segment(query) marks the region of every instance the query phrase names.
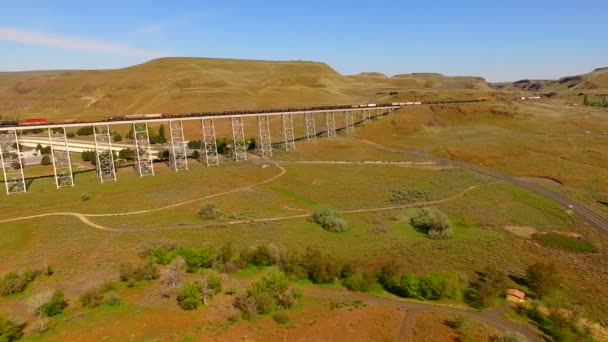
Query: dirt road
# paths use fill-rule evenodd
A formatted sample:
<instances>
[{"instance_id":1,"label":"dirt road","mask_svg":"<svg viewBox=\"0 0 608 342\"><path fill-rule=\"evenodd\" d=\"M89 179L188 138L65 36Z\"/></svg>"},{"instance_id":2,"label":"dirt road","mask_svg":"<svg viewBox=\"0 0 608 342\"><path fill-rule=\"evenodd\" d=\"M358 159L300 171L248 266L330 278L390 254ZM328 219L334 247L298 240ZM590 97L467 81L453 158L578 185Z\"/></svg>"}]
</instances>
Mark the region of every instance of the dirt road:
<instances>
[{"instance_id":1,"label":"dirt road","mask_svg":"<svg viewBox=\"0 0 608 342\"><path fill-rule=\"evenodd\" d=\"M345 301L359 301L396 307L403 309L406 313L397 340L402 341L411 333L413 326L413 318L416 313L421 312L439 312L464 316L485 323L493 325L505 331L513 331L521 333L530 341L543 341L532 329L527 327L505 319L502 315L507 312L510 308L503 307L481 312L425 303L409 301L371 295L366 293L335 290L327 288L311 287L304 288L304 295L312 297Z\"/></svg>"}]
</instances>

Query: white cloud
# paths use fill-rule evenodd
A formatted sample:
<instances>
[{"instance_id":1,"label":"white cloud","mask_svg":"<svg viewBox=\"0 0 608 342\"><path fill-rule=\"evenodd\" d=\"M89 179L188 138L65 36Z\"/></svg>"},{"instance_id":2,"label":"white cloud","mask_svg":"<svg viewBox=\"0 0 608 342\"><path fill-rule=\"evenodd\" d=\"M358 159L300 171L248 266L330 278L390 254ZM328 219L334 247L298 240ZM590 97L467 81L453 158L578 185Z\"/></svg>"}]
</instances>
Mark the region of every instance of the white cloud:
<instances>
[{"instance_id":1,"label":"white cloud","mask_svg":"<svg viewBox=\"0 0 608 342\"><path fill-rule=\"evenodd\" d=\"M162 25L158 24L148 24L139 27L135 29L136 34L137 33L144 34L157 34L164 33L166 29L166 27Z\"/></svg>"},{"instance_id":2,"label":"white cloud","mask_svg":"<svg viewBox=\"0 0 608 342\"><path fill-rule=\"evenodd\" d=\"M74 51L107 53L125 55L149 58L155 58L163 56L165 54L153 51L135 48L128 45L102 41L86 39L55 34L47 32L22 30L22 29L7 27L0 27L0 41L7 41L30 45L47 46L60 48Z\"/></svg>"}]
</instances>

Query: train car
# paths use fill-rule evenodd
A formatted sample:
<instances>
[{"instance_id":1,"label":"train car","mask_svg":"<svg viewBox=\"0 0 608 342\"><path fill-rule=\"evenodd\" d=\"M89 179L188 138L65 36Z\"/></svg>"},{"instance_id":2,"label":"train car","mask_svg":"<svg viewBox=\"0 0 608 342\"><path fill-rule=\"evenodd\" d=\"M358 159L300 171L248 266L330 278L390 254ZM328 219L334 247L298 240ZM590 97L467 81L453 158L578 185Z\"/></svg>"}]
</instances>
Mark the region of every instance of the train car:
<instances>
[{"instance_id":1,"label":"train car","mask_svg":"<svg viewBox=\"0 0 608 342\"><path fill-rule=\"evenodd\" d=\"M367 107L375 107L378 105L374 104L368 104Z\"/></svg>"},{"instance_id":2,"label":"train car","mask_svg":"<svg viewBox=\"0 0 608 342\"><path fill-rule=\"evenodd\" d=\"M49 123L48 120L47 120L43 118L33 118L31 119L22 119L18 121L18 125L21 126L29 126L44 125Z\"/></svg>"},{"instance_id":3,"label":"train car","mask_svg":"<svg viewBox=\"0 0 608 342\"><path fill-rule=\"evenodd\" d=\"M5 121L0 121L0 127L7 127L16 126L18 125L18 121L16 120L3 120Z\"/></svg>"}]
</instances>

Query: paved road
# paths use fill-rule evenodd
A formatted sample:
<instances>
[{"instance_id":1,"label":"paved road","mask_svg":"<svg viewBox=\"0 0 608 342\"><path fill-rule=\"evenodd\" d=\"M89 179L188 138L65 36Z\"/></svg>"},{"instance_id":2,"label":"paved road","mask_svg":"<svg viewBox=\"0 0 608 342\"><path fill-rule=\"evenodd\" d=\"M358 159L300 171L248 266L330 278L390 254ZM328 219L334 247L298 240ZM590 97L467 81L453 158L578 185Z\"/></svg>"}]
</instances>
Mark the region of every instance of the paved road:
<instances>
[{"instance_id":1,"label":"paved road","mask_svg":"<svg viewBox=\"0 0 608 342\"><path fill-rule=\"evenodd\" d=\"M466 169L493 177L498 179L524 188L553 200L559 204L571 210L581 218L588 223L605 236L608 237L608 218L607 218L585 205L570 199L565 196L537 185L521 180L500 172L488 169L475 165L450 159L432 156L425 152L411 152L378 144L361 138L357 138L367 144L383 150L409 155L416 154L423 155L428 158L437 162L447 164Z\"/></svg>"}]
</instances>

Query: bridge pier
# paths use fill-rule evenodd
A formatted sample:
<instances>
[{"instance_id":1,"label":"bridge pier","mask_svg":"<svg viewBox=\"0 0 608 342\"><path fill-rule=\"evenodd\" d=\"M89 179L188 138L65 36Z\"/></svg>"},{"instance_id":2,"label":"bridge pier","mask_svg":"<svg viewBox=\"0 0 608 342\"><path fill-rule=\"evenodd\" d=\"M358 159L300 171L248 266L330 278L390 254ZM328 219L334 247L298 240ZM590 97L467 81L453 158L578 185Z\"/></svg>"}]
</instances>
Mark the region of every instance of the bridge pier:
<instances>
[{"instance_id":1,"label":"bridge pier","mask_svg":"<svg viewBox=\"0 0 608 342\"><path fill-rule=\"evenodd\" d=\"M203 137L203 147L205 151L205 159L207 166L214 165L219 165L219 158L217 148L216 136L215 135L214 120L211 118L207 119L205 118L201 120L202 131Z\"/></svg>"},{"instance_id":2,"label":"bridge pier","mask_svg":"<svg viewBox=\"0 0 608 342\"><path fill-rule=\"evenodd\" d=\"M258 121L259 137L259 144L258 149L261 156L265 159L272 157L272 147L271 140L269 123L269 119L267 115L261 115L257 117Z\"/></svg>"},{"instance_id":3,"label":"bridge pier","mask_svg":"<svg viewBox=\"0 0 608 342\"><path fill-rule=\"evenodd\" d=\"M308 112L304 114L306 133L307 141L316 140L316 133L314 113L310 112Z\"/></svg>"},{"instance_id":4,"label":"bridge pier","mask_svg":"<svg viewBox=\"0 0 608 342\"><path fill-rule=\"evenodd\" d=\"M20 149L16 130L10 130L0 134L0 161L2 164L7 195L15 193L25 193L27 189L23 172L23 166L20 155Z\"/></svg>"},{"instance_id":5,"label":"bridge pier","mask_svg":"<svg viewBox=\"0 0 608 342\"><path fill-rule=\"evenodd\" d=\"M153 158L150 146L148 128L147 121L142 123L133 123L133 135L135 143L136 154L137 162L137 169L141 177L152 175L154 175Z\"/></svg>"},{"instance_id":6,"label":"bridge pier","mask_svg":"<svg viewBox=\"0 0 608 342\"><path fill-rule=\"evenodd\" d=\"M174 171L188 170L187 158L187 154L184 137L182 120L170 120L169 122L171 141L171 152L170 159L172 162Z\"/></svg>"},{"instance_id":7,"label":"bridge pier","mask_svg":"<svg viewBox=\"0 0 608 342\"><path fill-rule=\"evenodd\" d=\"M350 134L354 133L354 129L353 114L352 110L347 110L345 111L344 112L344 121L346 134Z\"/></svg>"},{"instance_id":8,"label":"bridge pier","mask_svg":"<svg viewBox=\"0 0 608 342\"><path fill-rule=\"evenodd\" d=\"M293 127L292 114L283 114L282 117L283 128L284 134L285 150L287 151L295 149L295 143L294 132Z\"/></svg>"},{"instance_id":9,"label":"bridge pier","mask_svg":"<svg viewBox=\"0 0 608 342\"><path fill-rule=\"evenodd\" d=\"M327 112L325 113L326 123L326 133L328 138L332 138L336 137L335 119L334 112Z\"/></svg>"},{"instance_id":10,"label":"bridge pier","mask_svg":"<svg viewBox=\"0 0 608 342\"><path fill-rule=\"evenodd\" d=\"M242 116L235 116L231 118L231 124L233 135L233 147L235 159L236 162L243 160L247 160L247 155L246 151L244 133L243 120Z\"/></svg>"},{"instance_id":11,"label":"bridge pier","mask_svg":"<svg viewBox=\"0 0 608 342\"><path fill-rule=\"evenodd\" d=\"M362 119L364 125L366 125L370 123L370 113L369 109L363 109L362 112Z\"/></svg>"},{"instance_id":12,"label":"bridge pier","mask_svg":"<svg viewBox=\"0 0 608 342\"><path fill-rule=\"evenodd\" d=\"M72 168L69 153L67 139L64 126L60 128L54 129L49 128L48 131L49 142L51 147L51 154L57 189L58 188L70 186L74 186Z\"/></svg>"},{"instance_id":13,"label":"bridge pier","mask_svg":"<svg viewBox=\"0 0 608 342\"><path fill-rule=\"evenodd\" d=\"M112 150L110 130L108 124L102 124L100 125L94 125L93 128L94 134L97 169L98 176L101 182L112 181L116 181L116 175L114 161L114 155Z\"/></svg>"}]
</instances>

